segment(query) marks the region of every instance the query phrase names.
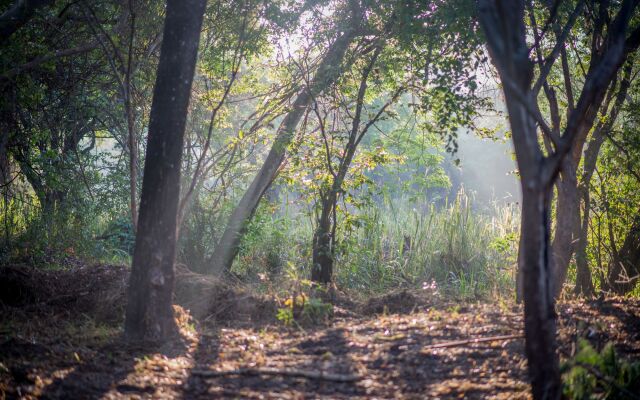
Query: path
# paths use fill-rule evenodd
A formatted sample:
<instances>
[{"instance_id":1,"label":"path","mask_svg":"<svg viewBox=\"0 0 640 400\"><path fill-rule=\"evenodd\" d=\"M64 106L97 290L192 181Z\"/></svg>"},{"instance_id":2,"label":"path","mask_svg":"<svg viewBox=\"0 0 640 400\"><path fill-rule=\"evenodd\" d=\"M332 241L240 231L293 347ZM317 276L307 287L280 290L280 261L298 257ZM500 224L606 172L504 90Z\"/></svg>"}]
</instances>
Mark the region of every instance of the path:
<instances>
[{"instance_id":1,"label":"path","mask_svg":"<svg viewBox=\"0 0 640 400\"><path fill-rule=\"evenodd\" d=\"M460 343L439 348L428 348L435 344L502 335L519 335L522 322L521 308L478 304L465 307L428 308L411 314L356 318L338 315L330 326L305 330L274 326L210 328L185 331L183 340L153 351L126 347L114 339L117 332L89 326L73 332L46 333L46 318L37 323L31 322L32 330L15 337L4 332L0 339L0 352L5 370L0 369L0 385L9 397L40 398L215 398L295 399L312 398L343 399L350 398L529 398L522 339L515 338L475 343ZM614 339L620 352L627 355L640 353L640 304L612 300L601 304L566 303L561 305L560 340L568 352L576 336L587 337L597 345ZM240 368L243 374L227 374Z\"/></svg>"}]
</instances>

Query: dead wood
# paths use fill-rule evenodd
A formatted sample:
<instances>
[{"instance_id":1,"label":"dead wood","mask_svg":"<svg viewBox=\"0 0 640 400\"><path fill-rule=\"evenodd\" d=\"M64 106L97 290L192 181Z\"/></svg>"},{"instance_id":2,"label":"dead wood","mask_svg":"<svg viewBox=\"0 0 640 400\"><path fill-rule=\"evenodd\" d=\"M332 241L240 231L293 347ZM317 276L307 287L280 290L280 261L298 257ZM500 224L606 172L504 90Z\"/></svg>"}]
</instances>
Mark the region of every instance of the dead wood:
<instances>
[{"instance_id":1,"label":"dead wood","mask_svg":"<svg viewBox=\"0 0 640 400\"><path fill-rule=\"evenodd\" d=\"M430 350L435 349L455 347L462 346L469 344L482 343L486 342L499 341L503 341L517 339L525 337L523 334L513 334L511 335L504 335L488 337L454 341L436 344L423 347L422 351Z\"/></svg>"}]
</instances>

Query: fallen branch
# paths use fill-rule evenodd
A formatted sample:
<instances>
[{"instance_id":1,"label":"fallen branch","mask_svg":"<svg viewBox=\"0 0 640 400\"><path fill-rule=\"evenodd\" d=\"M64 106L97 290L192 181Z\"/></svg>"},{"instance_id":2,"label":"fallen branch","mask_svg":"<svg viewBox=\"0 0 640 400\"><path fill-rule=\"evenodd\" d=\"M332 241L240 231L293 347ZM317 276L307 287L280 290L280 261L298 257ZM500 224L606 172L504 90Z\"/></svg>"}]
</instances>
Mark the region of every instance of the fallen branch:
<instances>
[{"instance_id":1,"label":"fallen branch","mask_svg":"<svg viewBox=\"0 0 640 400\"><path fill-rule=\"evenodd\" d=\"M423 347L422 351L444 348L455 347L470 344L489 342L496 341L503 341L517 339L525 337L523 334L513 334L511 335L505 335L488 337L463 340L454 341L436 344Z\"/></svg>"},{"instance_id":2,"label":"fallen branch","mask_svg":"<svg viewBox=\"0 0 640 400\"><path fill-rule=\"evenodd\" d=\"M362 379L362 377L357 375L348 375L328 373L323 371L309 371L285 369L267 368L242 368L238 369L220 371L210 370L192 370L191 373L202 377L217 377L231 375L265 375L278 376L299 377L318 380L322 380L338 382L353 382Z\"/></svg>"}]
</instances>

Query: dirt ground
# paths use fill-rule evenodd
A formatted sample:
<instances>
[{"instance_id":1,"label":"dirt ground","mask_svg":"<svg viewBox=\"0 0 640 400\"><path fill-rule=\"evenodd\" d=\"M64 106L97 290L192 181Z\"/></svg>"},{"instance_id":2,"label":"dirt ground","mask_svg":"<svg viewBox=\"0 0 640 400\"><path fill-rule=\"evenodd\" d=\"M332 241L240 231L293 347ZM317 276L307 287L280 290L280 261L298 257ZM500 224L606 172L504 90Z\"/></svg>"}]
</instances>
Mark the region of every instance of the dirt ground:
<instances>
[{"instance_id":1,"label":"dirt ground","mask_svg":"<svg viewBox=\"0 0 640 400\"><path fill-rule=\"evenodd\" d=\"M313 327L285 327L273 319L275 313L267 306L258 307L258 315L246 306L257 300L244 293L234 299L240 312L226 303L225 315L207 313L204 306L195 320L180 307L178 313L183 337L161 347L128 345L120 339L120 322L102 314L93 316L88 299L66 297L59 301L50 292L49 299L31 298L12 304L0 303L0 398L87 399L188 398L311 399L470 398L529 399L522 335L522 308L516 305L479 303L464 305L410 295L405 295L399 308L397 294L376 301L376 307L336 308L334 318L326 325ZM636 359L640 354L640 301L612 298L591 302L564 302L559 305L559 340L563 356L574 352L577 338L586 338L598 348L612 340L623 357ZM103 285L93 291L110 293L111 307L118 303L112 286ZM111 272L113 281L122 282L122 272ZM200 277L190 276L191 280L205 286ZM386 299L393 303L379 309Z\"/></svg>"}]
</instances>

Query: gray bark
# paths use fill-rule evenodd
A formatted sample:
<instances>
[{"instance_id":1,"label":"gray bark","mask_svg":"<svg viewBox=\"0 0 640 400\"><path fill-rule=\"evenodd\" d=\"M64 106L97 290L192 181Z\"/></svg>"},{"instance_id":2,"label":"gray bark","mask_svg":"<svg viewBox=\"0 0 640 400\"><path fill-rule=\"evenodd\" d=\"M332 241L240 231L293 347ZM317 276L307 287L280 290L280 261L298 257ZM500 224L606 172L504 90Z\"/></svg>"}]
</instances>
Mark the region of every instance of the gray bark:
<instances>
[{"instance_id":1,"label":"gray bark","mask_svg":"<svg viewBox=\"0 0 640 400\"><path fill-rule=\"evenodd\" d=\"M525 348L534 399L559 399L562 394L558 357L556 351L556 319L552 280L553 273L550 243L550 200L554 183L565 159L575 147L579 134L592 124L606 91L624 60L628 43L625 33L637 2L625 0L610 26L606 40L606 50L597 63L591 66L578 102L568 116L566 126L562 135L554 134L540 115L535 93L542 85L539 80L533 87L533 64L529 57L529 46L526 40L526 29L524 23L524 1L506 0L479 0L479 18L486 37L488 50L502 81L517 162L521 177L523 196L519 261L522 277L525 318ZM555 140L555 149L550 149L549 156L544 156L539 144L536 123L548 138ZM540 69L548 70L550 66L546 65Z\"/></svg>"},{"instance_id":2,"label":"gray bark","mask_svg":"<svg viewBox=\"0 0 640 400\"><path fill-rule=\"evenodd\" d=\"M133 341L146 340L162 341L177 333L172 304L177 233L177 218L181 164L185 127L192 82L195 69L201 26L207 0L168 0L161 51L152 103L137 234L128 291L125 325L125 336Z\"/></svg>"}]
</instances>

